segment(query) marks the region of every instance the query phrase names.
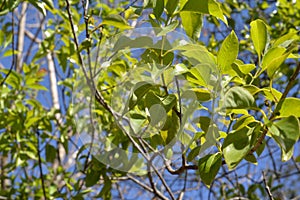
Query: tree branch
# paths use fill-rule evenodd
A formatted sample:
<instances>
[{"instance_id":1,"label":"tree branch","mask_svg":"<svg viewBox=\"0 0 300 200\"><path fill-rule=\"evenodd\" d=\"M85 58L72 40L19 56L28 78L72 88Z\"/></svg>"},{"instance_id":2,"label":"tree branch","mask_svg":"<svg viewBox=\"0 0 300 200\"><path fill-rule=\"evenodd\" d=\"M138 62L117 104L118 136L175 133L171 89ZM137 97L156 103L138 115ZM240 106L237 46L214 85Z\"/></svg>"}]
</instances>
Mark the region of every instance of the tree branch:
<instances>
[{"instance_id":1,"label":"tree branch","mask_svg":"<svg viewBox=\"0 0 300 200\"><path fill-rule=\"evenodd\" d=\"M265 185L265 189L268 195L270 200L274 200L273 196L269 187L267 184L266 178L264 172L265 171L262 171L263 177L263 181Z\"/></svg>"},{"instance_id":2,"label":"tree branch","mask_svg":"<svg viewBox=\"0 0 300 200\"><path fill-rule=\"evenodd\" d=\"M300 63L298 63L298 64L295 71L291 77L290 78L288 84L285 89L285 90L282 95L274 111L271 115L269 119L269 120L273 120L276 116L279 113L277 113L280 109L284 100L285 100L290 90L292 89L294 82L296 79L300 71ZM252 149L250 150L248 154L253 154L260 146L263 142L266 135L268 131L268 128L265 126L262 134L258 139L256 143Z\"/></svg>"}]
</instances>

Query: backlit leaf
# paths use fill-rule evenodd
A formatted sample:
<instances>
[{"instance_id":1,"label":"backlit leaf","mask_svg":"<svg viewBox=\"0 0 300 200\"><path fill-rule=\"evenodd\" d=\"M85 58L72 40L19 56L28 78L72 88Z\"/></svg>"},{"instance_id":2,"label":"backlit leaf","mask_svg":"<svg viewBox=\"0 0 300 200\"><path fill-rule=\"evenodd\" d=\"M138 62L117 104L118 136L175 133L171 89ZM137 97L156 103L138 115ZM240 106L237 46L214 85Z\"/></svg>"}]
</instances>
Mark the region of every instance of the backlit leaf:
<instances>
[{"instance_id":1,"label":"backlit leaf","mask_svg":"<svg viewBox=\"0 0 300 200\"><path fill-rule=\"evenodd\" d=\"M188 36L197 41L200 36L202 25L202 14L195 12L187 11L183 11L179 13L182 20L182 24L185 31Z\"/></svg>"},{"instance_id":2,"label":"backlit leaf","mask_svg":"<svg viewBox=\"0 0 300 200\"><path fill-rule=\"evenodd\" d=\"M262 20L258 19L256 20L251 22L250 25L250 32L251 38L253 42L255 49L259 57L261 56L266 46L267 42L267 28L265 24Z\"/></svg>"},{"instance_id":3,"label":"backlit leaf","mask_svg":"<svg viewBox=\"0 0 300 200\"><path fill-rule=\"evenodd\" d=\"M221 71L223 71L225 67L231 66L231 65L235 60L237 57L239 48L238 39L233 30L225 39L223 42L221 47L218 53L217 60L218 66Z\"/></svg>"}]
</instances>

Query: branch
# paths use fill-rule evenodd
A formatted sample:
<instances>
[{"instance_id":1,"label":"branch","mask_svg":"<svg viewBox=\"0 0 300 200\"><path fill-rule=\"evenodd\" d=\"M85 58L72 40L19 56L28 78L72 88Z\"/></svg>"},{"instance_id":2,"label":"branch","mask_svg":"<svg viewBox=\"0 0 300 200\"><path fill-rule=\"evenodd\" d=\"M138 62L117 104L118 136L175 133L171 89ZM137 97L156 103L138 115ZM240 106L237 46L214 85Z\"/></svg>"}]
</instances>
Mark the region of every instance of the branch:
<instances>
[{"instance_id":1,"label":"branch","mask_svg":"<svg viewBox=\"0 0 300 200\"><path fill-rule=\"evenodd\" d=\"M144 189L152 193L153 193L153 189L147 185L143 183L134 177L128 174L127 173L127 177L134 182L140 186Z\"/></svg>"},{"instance_id":2,"label":"branch","mask_svg":"<svg viewBox=\"0 0 300 200\"><path fill-rule=\"evenodd\" d=\"M274 200L273 196L269 187L267 184L266 178L264 172L265 171L262 171L263 177L263 181L265 185L265 190L266 190L270 200Z\"/></svg>"},{"instance_id":3,"label":"branch","mask_svg":"<svg viewBox=\"0 0 300 200\"><path fill-rule=\"evenodd\" d=\"M9 70L4 79L1 81L0 86L2 86L5 82L9 76L12 71L15 64L14 47L15 49L14 44L14 13L12 10L12 62Z\"/></svg>"},{"instance_id":4,"label":"branch","mask_svg":"<svg viewBox=\"0 0 300 200\"><path fill-rule=\"evenodd\" d=\"M278 111L281 107L283 102L286 98L290 90L292 89L294 82L296 79L300 71L300 64L299 62L295 71L291 77L290 78L288 84L285 89L285 90L282 95L274 111L271 115L269 119L269 120L273 120L275 118ZM263 142L266 135L268 131L268 128L265 126L262 134L258 139L256 143L253 148L249 151L248 155L253 154L260 146Z\"/></svg>"},{"instance_id":5,"label":"branch","mask_svg":"<svg viewBox=\"0 0 300 200\"><path fill-rule=\"evenodd\" d=\"M41 153L39 144L40 142L40 136L39 131L35 132L37 133L37 145L38 161L39 169L40 173L40 177L42 185L43 195L45 200L47 199L45 187L45 183L43 175L42 166L42 162L40 153Z\"/></svg>"},{"instance_id":6,"label":"branch","mask_svg":"<svg viewBox=\"0 0 300 200\"><path fill-rule=\"evenodd\" d=\"M38 37L39 34L42 29L42 27L46 18L45 19L44 15L39 25L39 27L35 34L33 36L32 33L26 30L25 31L26 36L30 38L31 40L31 42L27 50L27 52L24 59L24 61L26 64L28 60L34 44L34 42L38 43L38 44L42 42Z\"/></svg>"},{"instance_id":7,"label":"branch","mask_svg":"<svg viewBox=\"0 0 300 200\"><path fill-rule=\"evenodd\" d=\"M21 13L19 21L18 30L17 50L18 50L16 62L16 70L17 72L21 72L23 63L22 58L22 54L24 51L24 38L25 32L26 18L27 2L23 2L22 7Z\"/></svg>"},{"instance_id":8,"label":"branch","mask_svg":"<svg viewBox=\"0 0 300 200\"><path fill-rule=\"evenodd\" d=\"M155 184L151 173L150 170L152 164L152 160L148 162L147 169L148 171L147 175L149 179L150 184L154 194L161 199L167 200L169 198L165 197L159 190L158 191ZM172 196L172 192L170 193L169 193L173 200L174 199L175 199L173 195ZM168 188L170 187L165 187Z\"/></svg>"}]
</instances>

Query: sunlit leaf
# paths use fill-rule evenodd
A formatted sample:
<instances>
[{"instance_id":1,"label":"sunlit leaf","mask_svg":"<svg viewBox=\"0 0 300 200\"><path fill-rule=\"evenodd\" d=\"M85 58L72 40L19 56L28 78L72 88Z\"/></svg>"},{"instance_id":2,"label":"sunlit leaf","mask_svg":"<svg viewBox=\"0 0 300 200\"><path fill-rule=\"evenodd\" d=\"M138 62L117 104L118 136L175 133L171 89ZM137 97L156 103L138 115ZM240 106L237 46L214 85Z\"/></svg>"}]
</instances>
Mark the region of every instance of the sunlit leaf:
<instances>
[{"instance_id":1,"label":"sunlit leaf","mask_svg":"<svg viewBox=\"0 0 300 200\"><path fill-rule=\"evenodd\" d=\"M251 38L253 42L255 49L259 57L261 56L266 46L267 42L267 28L265 24L262 20L258 19L256 20L251 22L250 25L250 32Z\"/></svg>"},{"instance_id":2,"label":"sunlit leaf","mask_svg":"<svg viewBox=\"0 0 300 200\"><path fill-rule=\"evenodd\" d=\"M237 57L239 48L238 39L233 30L225 39L223 42L221 47L218 53L217 60L218 66L221 71L223 71L226 67L231 66L231 65L235 60Z\"/></svg>"},{"instance_id":3,"label":"sunlit leaf","mask_svg":"<svg viewBox=\"0 0 300 200\"><path fill-rule=\"evenodd\" d=\"M283 101L283 102L280 109L279 110L279 115L282 117L287 117L291 115L293 115L297 117L300 117L300 100L299 98L289 97Z\"/></svg>"},{"instance_id":4,"label":"sunlit leaf","mask_svg":"<svg viewBox=\"0 0 300 200\"><path fill-rule=\"evenodd\" d=\"M183 11L179 13L182 20L182 25L185 31L188 36L197 41L200 36L202 25L202 18L203 18L202 14L195 12L187 11Z\"/></svg>"},{"instance_id":5,"label":"sunlit leaf","mask_svg":"<svg viewBox=\"0 0 300 200\"><path fill-rule=\"evenodd\" d=\"M219 3L214 0L200 0L202 1L196 0L188 0L184 6L183 5L182 11L190 11L202 13L207 14L209 14L220 19L226 24L227 24L227 20L223 14L223 12L220 6L220 3Z\"/></svg>"}]
</instances>

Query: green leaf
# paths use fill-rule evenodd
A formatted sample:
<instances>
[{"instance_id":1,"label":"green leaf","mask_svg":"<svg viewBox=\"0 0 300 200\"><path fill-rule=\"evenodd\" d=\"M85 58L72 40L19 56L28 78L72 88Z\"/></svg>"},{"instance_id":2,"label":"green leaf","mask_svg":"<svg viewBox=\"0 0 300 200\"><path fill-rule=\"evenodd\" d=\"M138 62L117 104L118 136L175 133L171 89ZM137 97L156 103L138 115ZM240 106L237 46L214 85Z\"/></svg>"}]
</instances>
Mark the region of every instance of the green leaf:
<instances>
[{"instance_id":1,"label":"green leaf","mask_svg":"<svg viewBox=\"0 0 300 200\"><path fill-rule=\"evenodd\" d=\"M245 127L243 128L232 132L228 134L228 135L225 139L223 145L223 152L225 161L228 166L230 170L234 169L240 162L248 153L251 148L250 142L252 133L253 133L254 128L251 128Z\"/></svg>"},{"instance_id":2,"label":"green leaf","mask_svg":"<svg viewBox=\"0 0 300 200\"><path fill-rule=\"evenodd\" d=\"M156 35L159 36L163 36L170 32L174 31L177 27L179 24L178 20L174 21L170 24L167 26L162 28L162 30Z\"/></svg>"},{"instance_id":3,"label":"green leaf","mask_svg":"<svg viewBox=\"0 0 300 200\"><path fill-rule=\"evenodd\" d=\"M284 35L279 38L274 42L273 47L281 46L282 47L287 47L286 45L300 37L298 35L299 31L297 31L293 29L290 29L292 30L288 33Z\"/></svg>"},{"instance_id":4,"label":"green leaf","mask_svg":"<svg viewBox=\"0 0 300 200\"><path fill-rule=\"evenodd\" d=\"M257 67L253 64L245 64L241 65L238 65L239 69L243 74L247 74L251 72L252 70L256 68Z\"/></svg>"},{"instance_id":5,"label":"green leaf","mask_svg":"<svg viewBox=\"0 0 300 200\"><path fill-rule=\"evenodd\" d=\"M233 126L233 130L238 130L246 126L251 123L256 121L254 117L250 115L245 115L241 117L240 117Z\"/></svg>"},{"instance_id":6,"label":"green leaf","mask_svg":"<svg viewBox=\"0 0 300 200\"><path fill-rule=\"evenodd\" d=\"M179 0L165 0L167 1L166 6L167 14L168 16L172 16L172 15L174 12L177 6L178 6Z\"/></svg>"},{"instance_id":7,"label":"green leaf","mask_svg":"<svg viewBox=\"0 0 300 200\"><path fill-rule=\"evenodd\" d=\"M258 164L257 161L256 157L252 154L249 154L245 156L245 160L247 160L247 161L252 163L256 165Z\"/></svg>"},{"instance_id":8,"label":"green leaf","mask_svg":"<svg viewBox=\"0 0 300 200\"><path fill-rule=\"evenodd\" d=\"M274 66L275 62L277 65L278 60L279 57L283 55L286 50L286 48L282 47L274 47L270 49L269 49L265 55L263 56L262 65L261 63L262 70L263 70L267 69L272 63ZM278 64L278 66L282 63L282 62Z\"/></svg>"},{"instance_id":9,"label":"green leaf","mask_svg":"<svg viewBox=\"0 0 300 200\"><path fill-rule=\"evenodd\" d=\"M41 0L50 8L54 8L53 1L51 0Z\"/></svg>"},{"instance_id":10,"label":"green leaf","mask_svg":"<svg viewBox=\"0 0 300 200\"><path fill-rule=\"evenodd\" d=\"M266 64L265 68L267 69L267 73L269 77L273 77L273 76L280 66L294 50L298 49L298 45L295 43L294 43L290 45L283 54L279 56L275 55L272 56L277 56L275 57L271 57L272 55L270 55L270 58L269 60L271 60L270 62ZM275 54L277 53L273 53L271 54ZM282 47L277 47L280 48Z\"/></svg>"},{"instance_id":11,"label":"green leaf","mask_svg":"<svg viewBox=\"0 0 300 200\"><path fill-rule=\"evenodd\" d=\"M213 0L208 0L208 6L209 14L220 19L227 25L228 25L227 19L226 18L223 14L223 12L221 8L221 4Z\"/></svg>"},{"instance_id":12,"label":"green leaf","mask_svg":"<svg viewBox=\"0 0 300 200\"><path fill-rule=\"evenodd\" d=\"M254 98L249 91L243 88L243 87L236 86L231 88L226 92L226 93L224 97L224 107L227 109L246 109L255 106L255 100Z\"/></svg>"},{"instance_id":13,"label":"green leaf","mask_svg":"<svg viewBox=\"0 0 300 200\"><path fill-rule=\"evenodd\" d=\"M47 162L51 162L51 163L55 160L57 151L55 147L54 147L50 144L46 144L46 160Z\"/></svg>"},{"instance_id":14,"label":"green leaf","mask_svg":"<svg viewBox=\"0 0 300 200\"><path fill-rule=\"evenodd\" d=\"M161 105L162 103L159 97L152 91L150 91L150 93L149 91L145 97L145 105L148 109L149 108L154 105L158 104Z\"/></svg>"},{"instance_id":15,"label":"green leaf","mask_svg":"<svg viewBox=\"0 0 300 200\"><path fill-rule=\"evenodd\" d=\"M182 9L182 11L191 11L198 12L202 13L209 14L208 5L208 0L199 1L197 0L187 0L185 4Z\"/></svg>"},{"instance_id":16,"label":"green leaf","mask_svg":"<svg viewBox=\"0 0 300 200\"><path fill-rule=\"evenodd\" d=\"M183 11L179 13L182 20L182 25L187 35L193 39L197 41L199 39L201 31L202 25L202 21L203 15L200 13L188 11Z\"/></svg>"},{"instance_id":17,"label":"green leaf","mask_svg":"<svg viewBox=\"0 0 300 200\"><path fill-rule=\"evenodd\" d=\"M202 1L196 0L188 0L184 6L183 7L181 11L189 11L207 14L209 14L220 19L227 25L227 20L223 14L223 12L220 6L220 3L219 3L214 0L200 0Z\"/></svg>"},{"instance_id":18,"label":"green leaf","mask_svg":"<svg viewBox=\"0 0 300 200\"><path fill-rule=\"evenodd\" d=\"M173 109L172 112L169 112L167 118L167 119L161 132L161 136L163 140L164 144L168 144L175 138L179 128L179 119L175 111Z\"/></svg>"},{"instance_id":19,"label":"green leaf","mask_svg":"<svg viewBox=\"0 0 300 200\"><path fill-rule=\"evenodd\" d=\"M129 29L131 28L127 23L125 19L119 15L115 14L110 14L112 15L109 15L103 19L102 24L113 26L120 29Z\"/></svg>"},{"instance_id":20,"label":"green leaf","mask_svg":"<svg viewBox=\"0 0 300 200\"><path fill-rule=\"evenodd\" d=\"M300 117L300 100L299 98L289 97L283 101L283 102L280 109L279 110L279 115L282 117L287 117L291 115L293 115L297 117Z\"/></svg>"},{"instance_id":21,"label":"green leaf","mask_svg":"<svg viewBox=\"0 0 300 200\"><path fill-rule=\"evenodd\" d=\"M189 72L194 76L192 77L188 76L187 79L189 81L195 83L200 86L207 86L210 80L211 71L210 67L206 64L199 64L192 68L191 68ZM193 79L195 80L192 80Z\"/></svg>"},{"instance_id":22,"label":"green leaf","mask_svg":"<svg viewBox=\"0 0 300 200\"><path fill-rule=\"evenodd\" d=\"M164 8L164 0L156 0L155 3L153 10L154 16L155 14L156 19L159 19L163 12Z\"/></svg>"},{"instance_id":23,"label":"green leaf","mask_svg":"<svg viewBox=\"0 0 300 200\"><path fill-rule=\"evenodd\" d=\"M111 180L106 176L104 176L104 186L102 188L100 194L99 192L99 197L103 197L101 199L111 200L112 198L111 196L112 184Z\"/></svg>"},{"instance_id":24,"label":"green leaf","mask_svg":"<svg viewBox=\"0 0 300 200\"><path fill-rule=\"evenodd\" d=\"M212 97L212 96L209 90L201 88L192 88L191 91L194 92L197 98L197 100L201 101L202 102L209 101Z\"/></svg>"},{"instance_id":25,"label":"green leaf","mask_svg":"<svg viewBox=\"0 0 300 200\"><path fill-rule=\"evenodd\" d=\"M290 117L283 118L278 121L274 122L269 129L270 132L272 136L277 143L280 147L282 151L282 161L286 161L290 159L293 154L293 149L294 145L298 140L300 136L300 127L298 118L294 116L288 116Z\"/></svg>"},{"instance_id":26,"label":"green leaf","mask_svg":"<svg viewBox=\"0 0 300 200\"><path fill-rule=\"evenodd\" d=\"M266 99L270 101L277 102L279 102L277 101L281 98L282 94L282 93L277 90L273 88L262 88L264 89L259 90L263 92Z\"/></svg>"},{"instance_id":27,"label":"green leaf","mask_svg":"<svg viewBox=\"0 0 300 200\"><path fill-rule=\"evenodd\" d=\"M47 13L46 12L45 5L47 5L43 2L41 2L34 0L27 0L35 7L36 7L45 17Z\"/></svg>"},{"instance_id":28,"label":"green leaf","mask_svg":"<svg viewBox=\"0 0 300 200\"><path fill-rule=\"evenodd\" d=\"M123 35L118 38L118 39L115 43L113 50L114 52L125 49L126 48L142 48L153 47L153 42L151 37L146 36L142 36L132 39L126 36Z\"/></svg>"},{"instance_id":29,"label":"green leaf","mask_svg":"<svg viewBox=\"0 0 300 200\"><path fill-rule=\"evenodd\" d=\"M169 94L166 98L162 99L162 101L165 111L168 112L175 106L177 102L177 98L176 97L174 94Z\"/></svg>"},{"instance_id":30,"label":"green leaf","mask_svg":"<svg viewBox=\"0 0 300 200\"><path fill-rule=\"evenodd\" d=\"M96 184L100 177L100 173L101 175L100 171L96 170L98 171L96 171L92 169L91 169L89 170L88 171L85 179L85 183L86 187L90 187Z\"/></svg>"},{"instance_id":31,"label":"green leaf","mask_svg":"<svg viewBox=\"0 0 300 200\"><path fill-rule=\"evenodd\" d=\"M199 160L198 168L200 175L202 181L209 187L217 174L222 164L222 154L219 152L215 154L211 154L207 155Z\"/></svg>"},{"instance_id":32,"label":"green leaf","mask_svg":"<svg viewBox=\"0 0 300 200\"><path fill-rule=\"evenodd\" d=\"M85 38L83 42L80 44L79 51L82 51L83 49L87 49L91 47L92 47L92 40L89 38Z\"/></svg>"},{"instance_id":33,"label":"green leaf","mask_svg":"<svg viewBox=\"0 0 300 200\"><path fill-rule=\"evenodd\" d=\"M259 157L263 152L265 148L266 144L266 143L264 140L261 145L260 145L256 151L256 153Z\"/></svg>"},{"instance_id":34,"label":"green leaf","mask_svg":"<svg viewBox=\"0 0 300 200\"><path fill-rule=\"evenodd\" d=\"M250 35L254 45L254 47L259 57L260 58L264 49L265 49L267 42L267 28L265 24L262 20L258 19L256 20L251 22L250 25Z\"/></svg>"},{"instance_id":35,"label":"green leaf","mask_svg":"<svg viewBox=\"0 0 300 200\"><path fill-rule=\"evenodd\" d=\"M204 46L196 44L186 44L188 45L179 46L171 50L179 50L183 51L182 54L182 55L186 56L193 65L202 64L206 64L212 69L214 69L216 64L215 56L207 50ZM199 56L200 55L202 56Z\"/></svg>"},{"instance_id":36,"label":"green leaf","mask_svg":"<svg viewBox=\"0 0 300 200\"><path fill-rule=\"evenodd\" d=\"M199 155L201 147L202 146L198 146L196 147L190 151L190 152L187 157L187 161L189 162L193 161L195 157Z\"/></svg>"},{"instance_id":37,"label":"green leaf","mask_svg":"<svg viewBox=\"0 0 300 200\"><path fill-rule=\"evenodd\" d=\"M140 101L141 101L143 96L152 88L152 84L148 82L142 81L137 83L136 83L134 87L133 88L132 95L130 99L129 98L129 103L128 105L130 110ZM127 110L125 109L124 111L126 112Z\"/></svg>"},{"instance_id":38,"label":"green leaf","mask_svg":"<svg viewBox=\"0 0 300 200\"><path fill-rule=\"evenodd\" d=\"M13 87L15 89L20 89L21 87L21 83L22 79L21 75L13 70L12 70L9 75L6 81L6 83ZM7 75L9 71L8 69L0 69L1 72L3 72Z\"/></svg>"},{"instance_id":39,"label":"green leaf","mask_svg":"<svg viewBox=\"0 0 300 200\"><path fill-rule=\"evenodd\" d=\"M225 39L223 42L221 47L218 53L217 60L218 66L221 71L230 66L234 62L237 57L239 48L238 39L233 30Z\"/></svg>"}]
</instances>

